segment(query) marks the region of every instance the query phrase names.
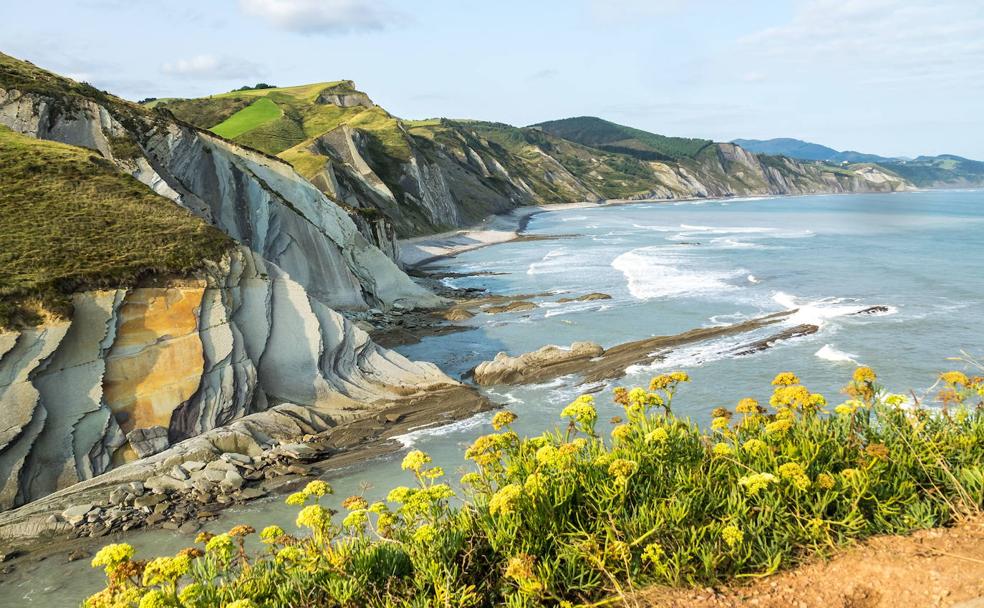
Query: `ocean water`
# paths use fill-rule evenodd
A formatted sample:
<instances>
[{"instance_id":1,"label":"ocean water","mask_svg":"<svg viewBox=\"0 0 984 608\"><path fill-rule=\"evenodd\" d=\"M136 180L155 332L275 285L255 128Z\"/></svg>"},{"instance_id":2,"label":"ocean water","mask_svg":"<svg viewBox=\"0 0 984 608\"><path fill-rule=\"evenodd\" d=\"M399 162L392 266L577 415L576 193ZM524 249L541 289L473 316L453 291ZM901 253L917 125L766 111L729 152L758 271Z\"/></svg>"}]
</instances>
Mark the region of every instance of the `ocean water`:
<instances>
[{"instance_id":1,"label":"ocean water","mask_svg":"<svg viewBox=\"0 0 984 608\"><path fill-rule=\"evenodd\" d=\"M654 365L634 369L612 385L644 385L654 373L679 369L689 372L693 382L679 391L674 410L705 424L715 406L732 406L744 396L768 400L770 379L779 371L795 371L810 389L825 394L832 404L843 398L839 391L857 364L871 365L889 390L923 395L931 388L938 372L963 365L947 359L965 353L984 357L984 191L930 191L910 193L791 197L621 205L543 213L532 218L527 231L556 239L507 243L465 253L431 267L458 272L506 273L446 280L452 286L487 288L500 294L547 294L529 298L541 304L535 311L475 316L472 331L430 338L397 350L411 358L433 361L455 377L501 351L517 354L548 345L590 340L609 346L654 335L671 335L694 328L731 323L767 313L799 308L787 326L806 322L821 326L818 333L780 343L762 352L737 358L729 353L750 336L726 338L679 349ZM88 572L87 561L67 563L57 555L0 583L0 606L14 601L42 605L69 605L100 588L99 571ZM519 415L516 430L535 435L559 423L558 411L585 389L568 378L541 385L493 388L487 394ZM491 431L489 413L442 428L421 428L402 439L405 445L425 450L450 473L461 471L464 450L476 436ZM389 488L412 481L399 469L400 454L368 462L331 476L336 501L353 494L382 497ZM272 498L227 512L208 529L220 532L241 521L259 527L273 522L292 529L296 510ZM171 532L149 531L127 536L144 556L172 552L190 544L190 539ZM602 422L619 413L607 389L597 393ZM611 294L611 300L558 304L557 298L594 292ZM888 313L853 316L860 309L886 305ZM777 331L771 328L750 338L762 338Z\"/></svg>"}]
</instances>

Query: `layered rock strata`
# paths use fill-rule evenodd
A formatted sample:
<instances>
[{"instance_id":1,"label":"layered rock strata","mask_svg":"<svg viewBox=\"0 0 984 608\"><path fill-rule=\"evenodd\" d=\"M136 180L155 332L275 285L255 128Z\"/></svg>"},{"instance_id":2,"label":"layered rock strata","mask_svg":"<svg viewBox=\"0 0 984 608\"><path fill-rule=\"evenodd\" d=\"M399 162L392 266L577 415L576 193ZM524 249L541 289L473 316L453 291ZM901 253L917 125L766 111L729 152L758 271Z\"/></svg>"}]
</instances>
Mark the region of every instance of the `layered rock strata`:
<instances>
[{"instance_id":1,"label":"layered rock strata","mask_svg":"<svg viewBox=\"0 0 984 608\"><path fill-rule=\"evenodd\" d=\"M179 285L75 294L73 318L33 329L0 334L0 480L0 509L18 506L81 480L87 479L278 403L315 407L319 415L335 423L372 412L377 404L455 383L430 363L414 363L373 343L367 334L305 290L297 281L247 248L239 248L200 281Z\"/></svg>"}]
</instances>

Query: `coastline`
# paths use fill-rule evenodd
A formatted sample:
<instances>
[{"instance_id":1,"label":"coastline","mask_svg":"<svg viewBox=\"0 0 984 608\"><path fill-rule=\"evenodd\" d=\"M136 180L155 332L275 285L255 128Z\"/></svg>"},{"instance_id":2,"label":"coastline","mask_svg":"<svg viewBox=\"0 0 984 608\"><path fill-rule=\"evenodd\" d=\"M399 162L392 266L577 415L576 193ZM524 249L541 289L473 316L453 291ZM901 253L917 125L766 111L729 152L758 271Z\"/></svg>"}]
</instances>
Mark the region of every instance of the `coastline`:
<instances>
[{"instance_id":1,"label":"coastline","mask_svg":"<svg viewBox=\"0 0 984 608\"><path fill-rule=\"evenodd\" d=\"M766 194L735 197L694 197L663 199L611 199L595 202L582 202L518 207L507 212L489 216L477 224L457 230L399 240L397 244L401 263L407 270L417 269L439 260L453 257L464 252L520 239L533 216L543 213L578 209L640 204L669 204L696 201L725 201L737 198L746 199L803 196L810 195L774 195Z\"/></svg>"},{"instance_id":2,"label":"coastline","mask_svg":"<svg viewBox=\"0 0 984 608\"><path fill-rule=\"evenodd\" d=\"M453 257L464 252L512 241L522 237L531 218L541 213L588 208L641 204L670 204L699 201L704 202L821 196L846 196L858 194L858 192L816 192L797 194L767 194L712 197L691 197L656 199L610 199L594 202L563 203L517 207L505 213L490 215L477 224L446 232L397 240L400 262L405 270L417 269L439 260ZM937 189L914 188L910 190L876 193L885 194L932 191ZM978 188L956 188L946 190L978 190Z\"/></svg>"},{"instance_id":3,"label":"coastline","mask_svg":"<svg viewBox=\"0 0 984 608\"><path fill-rule=\"evenodd\" d=\"M520 236L533 216L545 212L614 205L614 201L564 203L553 205L527 206L518 207L508 212L489 216L479 223L469 227L447 232L398 240L400 262L408 269L419 268L437 260L452 257L463 252L514 240Z\"/></svg>"}]
</instances>

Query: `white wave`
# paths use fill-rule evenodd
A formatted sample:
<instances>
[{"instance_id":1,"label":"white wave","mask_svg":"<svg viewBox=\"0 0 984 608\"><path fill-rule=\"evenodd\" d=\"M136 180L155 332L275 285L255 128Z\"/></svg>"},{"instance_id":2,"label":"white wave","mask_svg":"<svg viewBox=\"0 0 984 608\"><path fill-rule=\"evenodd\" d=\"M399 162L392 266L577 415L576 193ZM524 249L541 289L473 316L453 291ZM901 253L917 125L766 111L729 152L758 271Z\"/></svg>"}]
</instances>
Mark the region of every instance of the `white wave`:
<instances>
[{"instance_id":1,"label":"white wave","mask_svg":"<svg viewBox=\"0 0 984 608\"><path fill-rule=\"evenodd\" d=\"M842 363L848 363L858 365L857 356L837 349L829 344L825 344L824 346L814 353L816 357L828 361Z\"/></svg>"},{"instance_id":2,"label":"white wave","mask_svg":"<svg viewBox=\"0 0 984 608\"><path fill-rule=\"evenodd\" d=\"M566 249L554 249L546 253L539 261L530 263L525 274L529 275L544 274L562 272L568 270L576 258L576 256L569 256Z\"/></svg>"},{"instance_id":3,"label":"white wave","mask_svg":"<svg viewBox=\"0 0 984 608\"><path fill-rule=\"evenodd\" d=\"M659 225L646 225L634 223L633 226L634 228L641 229L658 232L671 232L679 230L679 228L675 227Z\"/></svg>"},{"instance_id":4,"label":"white wave","mask_svg":"<svg viewBox=\"0 0 984 608\"><path fill-rule=\"evenodd\" d=\"M746 345L755 339L747 336L732 336L676 348L665 351L662 358L648 364L634 365L626 369L626 375L630 376L638 374L647 375L659 370L684 369L698 367L710 362L735 357L735 351ZM632 381L625 383L631 385Z\"/></svg>"},{"instance_id":5,"label":"white wave","mask_svg":"<svg viewBox=\"0 0 984 608\"><path fill-rule=\"evenodd\" d=\"M809 238L816 235L812 230L802 230L784 231L777 228L754 226L713 226L681 224L678 233L668 238L672 240L688 240L705 236L718 236L741 235L745 239L790 239Z\"/></svg>"},{"instance_id":6,"label":"white wave","mask_svg":"<svg viewBox=\"0 0 984 608\"><path fill-rule=\"evenodd\" d=\"M746 278L749 283L753 284L757 284L761 282L755 275L751 274L749 274Z\"/></svg>"},{"instance_id":7,"label":"white wave","mask_svg":"<svg viewBox=\"0 0 984 608\"><path fill-rule=\"evenodd\" d=\"M572 217L562 217L561 216L560 221L564 222L573 221L577 221L584 220L588 219L587 216L574 216Z\"/></svg>"},{"instance_id":8,"label":"white wave","mask_svg":"<svg viewBox=\"0 0 984 608\"><path fill-rule=\"evenodd\" d=\"M845 304L846 299L831 297L813 301L799 302L797 297L787 293L779 291L774 294L772 300L788 310L796 309L795 313L790 317L790 322L797 324L810 324L822 327L829 321L837 318L858 313L869 306L855 302ZM894 314L894 307L888 307L888 312L880 314Z\"/></svg>"},{"instance_id":9,"label":"white wave","mask_svg":"<svg viewBox=\"0 0 984 608\"><path fill-rule=\"evenodd\" d=\"M501 401L507 404L523 403L523 400L517 397L511 392L501 393L491 390L485 390L486 394L491 397L492 397L493 401Z\"/></svg>"},{"instance_id":10,"label":"white wave","mask_svg":"<svg viewBox=\"0 0 984 608\"><path fill-rule=\"evenodd\" d=\"M725 237L712 238L710 242L710 246L721 249L767 249L768 247L757 243L753 243Z\"/></svg>"},{"instance_id":11,"label":"white wave","mask_svg":"<svg viewBox=\"0 0 984 608\"><path fill-rule=\"evenodd\" d=\"M599 305L595 302L587 302L573 305L569 303L561 305L557 307L552 307L543 314L545 318L572 314L589 311L600 311L606 309L606 306Z\"/></svg>"},{"instance_id":12,"label":"white wave","mask_svg":"<svg viewBox=\"0 0 984 608\"><path fill-rule=\"evenodd\" d=\"M747 320L749 317L743 313L735 312L737 313L722 314L714 315L708 318L708 320L711 326L720 326L729 325Z\"/></svg>"},{"instance_id":13,"label":"white wave","mask_svg":"<svg viewBox=\"0 0 984 608\"><path fill-rule=\"evenodd\" d=\"M442 425L436 422L422 427L416 428L404 434L392 437L401 443L404 448L408 448L413 447L420 438L446 435L468 430L481 425L487 423L490 418L491 414L487 412L474 415L474 416L448 424Z\"/></svg>"},{"instance_id":14,"label":"white wave","mask_svg":"<svg viewBox=\"0 0 984 608\"><path fill-rule=\"evenodd\" d=\"M670 251L675 248L653 246L634 249L620 255L612 261L611 266L623 273L627 280L629 291L634 298L641 299L714 294L738 289L728 281L744 273L744 271L724 271L705 268L685 268L686 264L692 260L699 262L703 261Z\"/></svg>"}]
</instances>

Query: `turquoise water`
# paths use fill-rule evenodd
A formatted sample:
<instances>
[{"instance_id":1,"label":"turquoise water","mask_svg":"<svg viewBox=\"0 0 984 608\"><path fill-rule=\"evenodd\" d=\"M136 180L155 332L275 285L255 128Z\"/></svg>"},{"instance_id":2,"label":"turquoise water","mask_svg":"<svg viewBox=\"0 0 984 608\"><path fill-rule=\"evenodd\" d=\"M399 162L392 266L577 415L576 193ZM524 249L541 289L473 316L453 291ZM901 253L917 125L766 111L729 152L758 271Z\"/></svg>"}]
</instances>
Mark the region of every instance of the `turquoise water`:
<instances>
[{"instance_id":1,"label":"turquoise water","mask_svg":"<svg viewBox=\"0 0 984 608\"><path fill-rule=\"evenodd\" d=\"M800 310L789 323L815 323L822 329L816 334L782 343L760 353L736 359L727 353L748 336L714 341L678 350L656 365L632 370L619 384L645 384L652 375L670 369L686 369L694 382L680 391L674 410L704 423L715 406L731 406L744 396L768 398L770 380L777 371L794 370L811 390L822 392L835 403L856 362L874 367L890 391L924 394L934 382L936 372L962 365L946 360L963 352L984 356L984 191L932 191L909 193L637 204L551 212L534 216L527 229L531 234L564 236L553 240L508 243L468 252L433 267L460 272L494 272L507 274L453 279L448 284L514 294L551 293L533 299L542 305L532 312L475 316L472 331L432 338L397 350L413 359L432 360L455 377L502 350L516 355L546 345L591 340L609 346L649 336L673 334L699 327L728 323L794 307ZM25 599L36 605L69 605L100 587L98 572L87 573L87 562L67 563L60 557L21 572L0 587L0 604ZM497 388L488 394L520 415L516 429L533 435L555 425L558 411L585 388L560 381L539 386ZM439 429L422 429L403 439L405 444L427 451L450 472L461 468L463 449L478 435L491 431L488 414ZM380 497L392 486L410 482L400 470L399 455L369 462L332 478L337 500L356 492ZM227 513L209 529L220 532L235 523L292 525L295 509L270 498ZM145 555L188 546L190 538L156 530L127 536ZM598 291L611 294L612 300L557 305L557 298ZM597 395L604 420L618 412L605 391ZM888 314L855 316L851 313L876 304L889 307Z\"/></svg>"}]
</instances>

